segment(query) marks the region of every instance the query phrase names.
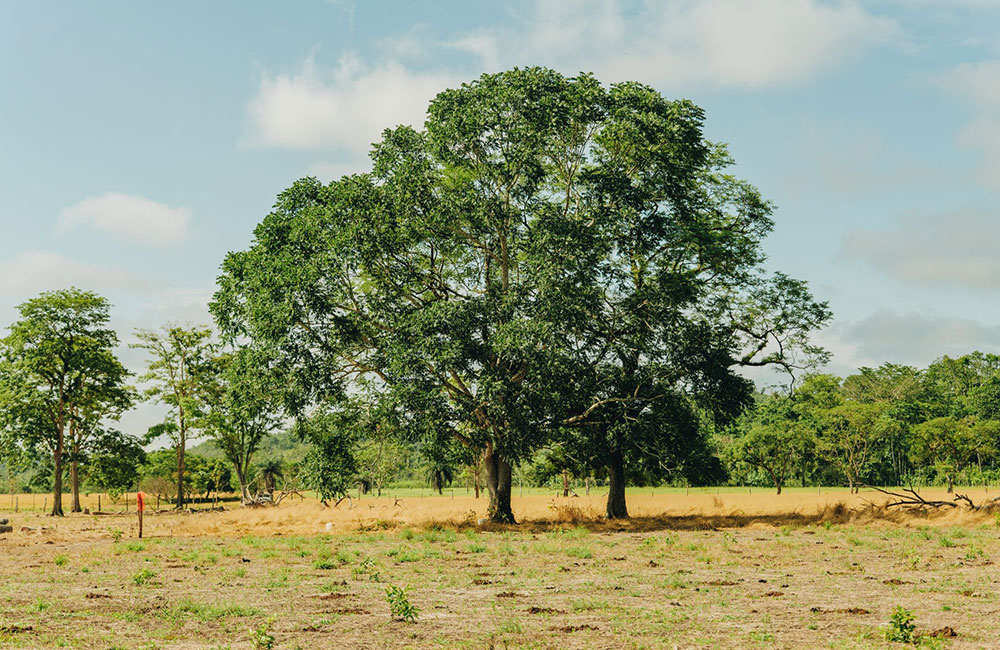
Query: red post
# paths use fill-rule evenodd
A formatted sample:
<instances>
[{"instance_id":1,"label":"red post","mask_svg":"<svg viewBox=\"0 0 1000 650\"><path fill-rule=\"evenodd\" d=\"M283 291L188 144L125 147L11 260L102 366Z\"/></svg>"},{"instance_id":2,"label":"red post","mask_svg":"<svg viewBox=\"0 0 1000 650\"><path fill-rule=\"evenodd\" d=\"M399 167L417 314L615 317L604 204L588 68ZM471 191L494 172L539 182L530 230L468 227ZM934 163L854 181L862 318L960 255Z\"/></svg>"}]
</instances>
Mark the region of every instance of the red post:
<instances>
[{"instance_id":1,"label":"red post","mask_svg":"<svg viewBox=\"0 0 1000 650\"><path fill-rule=\"evenodd\" d=\"M145 496L143 492L137 492L137 497L136 501L137 505L138 519L139 526L138 531L138 537L142 539L143 533L143 516L145 504L144 500L144 496Z\"/></svg>"}]
</instances>

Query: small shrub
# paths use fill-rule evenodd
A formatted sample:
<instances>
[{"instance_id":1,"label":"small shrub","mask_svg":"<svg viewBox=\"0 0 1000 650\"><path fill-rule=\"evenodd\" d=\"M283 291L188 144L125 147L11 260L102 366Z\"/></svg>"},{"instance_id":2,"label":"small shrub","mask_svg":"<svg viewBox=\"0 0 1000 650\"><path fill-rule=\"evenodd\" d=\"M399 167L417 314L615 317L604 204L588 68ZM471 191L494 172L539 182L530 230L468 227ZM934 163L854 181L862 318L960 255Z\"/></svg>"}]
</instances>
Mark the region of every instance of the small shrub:
<instances>
[{"instance_id":1,"label":"small shrub","mask_svg":"<svg viewBox=\"0 0 1000 650\"><path fill-rule=\"evenodd\" d=\"M909 643L913 643L915 639L915 631L914 616L912 610L908 610L898 605L894 610L890 618L888 627L884 631L886 640L892 642Z\"/></svg>"},{"instance_id":2,"label":"small shrub","mask_svg":"<svg viewBox=\"0 0 1000 650\"><path fill-rule=\"evenodd\" d=\"M110 536L111 534L112 539L115 543L119 542L122 538L125 533L121 530L116 529L110 531Z\"/></svg>"},{"instance_id":3,"label":"small shrub","mask_svg":"<svg viewBox=\"0 0 1000 650\"><path fill-rule=\"evenodd\" d=\"M333 560L329 559L318 559L312 565L314 569L319 570L331 570L336 568L337 564Z\"/></svg>"},{"instance_id":4,"label":"small shrub","mask_svg":"<svg viewBox=\"0 0 1000 650\"><path fill-rule=\"evenodd\" d=\"M359 579L360 576L367 575L371 582L380 582L381 580L380 572L377 570L377 566L374 560L367 556L360 564L352 570L352 575L355 580Z\"/></svg>"},{"instance_id":5,"label":"small shrub","mask_svg":"<svg viewBox=\"0 0 1000 650\"><path fill-rule=\"evenodd\" d=\"M985 555L984 551L977 545L973 544L970 544L967 549L966 553L964 557L966 561L975 561L981 558Z\"/></svg>"},{"instance_id":6,"label":"small shrub","mask_svg":"<svg viewBox=\"0 0 1000 650\"><path fill-rule=\"evenodd\" d=\"M54 557L53 561L56 566L63 566L68 563L68 558L65 554L61 554Z\"/></svg>"},{"instance_id":7,"label":"small shrub","mask_svg":"<svg viewBox=\"0 0 1000 650\"><path fill-rule=\"evenodd\" d=\"M250 642L252 650L272 650L275 642L275 637L269 633L270 620L250 631Z\"/></svg>"},{"instance_id":8,"label":"small shrub","mask_svg":"<svg viewBox=\"0 0 1000 650\"><path fill-rule=\"evenodd\" d=\"M412 622L417 619L419 612L418 608L411 604L408 597L410 590L409 586L401 587L394 585L388 585L386 588L386 600L390 607L391 613L394 619Z\"/></svg>"},{"instance_id":9,"label":"small shrub","mask_svg":"<svg viewBox=\"0 0 1000 650\"><path fill-rule=\"evenodd\" d=\"M149 569L144 569L131 577L133 581L138 587L144 585L157 575L155 572Z\"/></svg>"}]
</instances>

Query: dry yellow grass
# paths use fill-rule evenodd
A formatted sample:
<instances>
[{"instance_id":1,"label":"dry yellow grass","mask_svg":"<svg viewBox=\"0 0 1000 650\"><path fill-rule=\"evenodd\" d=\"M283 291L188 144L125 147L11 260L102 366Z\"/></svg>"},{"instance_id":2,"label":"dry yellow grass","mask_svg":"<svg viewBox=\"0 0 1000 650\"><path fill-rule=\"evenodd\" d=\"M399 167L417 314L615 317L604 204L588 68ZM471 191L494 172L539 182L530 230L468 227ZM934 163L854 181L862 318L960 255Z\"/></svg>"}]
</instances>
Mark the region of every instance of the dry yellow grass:
<instances>
[{"instance_id":1,"label":"dry yellow grass","mask_svg":"<svg viewBox=\"0 0 1000 650\"><path fill-rule=\"evenodd\" d=\"M810 491L787 492L781 496L755 489L752 493L632 494L628 498L631 520L624 522L603 522L604 497L598 494L569 498L535 495L512 498L512 506L522 529L542 529L565 523L586 523L597 528L614 530L697 529L754 526L767 527L816 523L829 520L842 523L847 521L952 525L963 523L973 524L991 520L991 516L950 508L920 516L902 512L877 513L868 505L885 503L887 496L868 490L854 496L845 491L817 493ZM486 515L486 498L457 497L367 498L335 507L326 507L311 499L262 508L239 508L220 513L182 518L170 532L179 536L225 536L281 534L312 534L324 532L346 532L406 527L419 529L433 526L470 527ZM925 498L950 499L944 491L928 490ZM964 491L977 503L988 493Z\"/></svg>"},{"instance_id":2,"label":"dry yellow grass","mask_svg":"<svg viewBox=\"0 0 1000 650\"><path fill-rule=\"evenodd\" d=\"M920 631L958 630L946 647L958 650L999 646L1000 628L993 615L998 600L993 569L1000 560L1000 541L993 517L951 509L929 515L879 512L866 505L883 494L792 490L780 496L756 488L752 494L734 490L630 494L631 521L604 522L601 494L569 498L535 495L514 498L514 509L522 523L498 533L475 522L485 514L486 500L461 496L366 499L330 509L310 499L273 507L215 512L147 514L144 541L136 540L136 514L46 516L39 510L9 514L16 532L0 536L0 646L16 648L112 648L182 650L211 647L251 650L250 631L270 622L277 647L450 648L526 647L567 650L590 648L813 648L868 649L885 647L881 631L896 605L914 610ZM392 620L385 597L386 584L410 585L420 620L411 624ZM984 491L964 491L979 503Z\"/></svg>"},{"instance_id":3,"label":"dry yellow grass","mask_svg":"<svg viewBox=\"0 0 1000 650\"><path fill-rule=\"evenodd\" d=\"M969 512L966 508L944 508L927 513L872 510L871 504L884 504L889 497L869 489L853 495L846 490L791 490L779 495L760 489L658 493L636 492L627 497L632 520L609 522L603 519L604 496L597 493L566 498L548 495L515 496L511 501L521 530L543 530L569 523L584 524L595 530L620 531L675 529L763 528L815 524L825 521L879 525L973 525L994 520L990 514ZM405 528L421 529L435 526L496 529L493 525L477 526L477 522L486 516L486 497L447 496L367 497L330 508L311 498L293 500L272 507L244 508L228 501L223 512L170 513L164 503L161 513L147 511L143 528L147 537L237 537L245 535L305 535ZM23 510L14 517L15 535L56 539L105 537L119 530L128 537L137 534L134 495L130 495L127 510L124 497L110 506L106 496L100 500L106 515L70 515L61 520L46 516L41 506L51 498L38 495L5 495L0 498L0 512L13 513L10 503L18 503ZM957 490L978 502L997 494L978 488ZM921 491L927 499L951 500L944 489ZM98 495L82 497L82 506L96 511ZM33 529L21 534L20 526Z\"/></svg>"}]
</instances>

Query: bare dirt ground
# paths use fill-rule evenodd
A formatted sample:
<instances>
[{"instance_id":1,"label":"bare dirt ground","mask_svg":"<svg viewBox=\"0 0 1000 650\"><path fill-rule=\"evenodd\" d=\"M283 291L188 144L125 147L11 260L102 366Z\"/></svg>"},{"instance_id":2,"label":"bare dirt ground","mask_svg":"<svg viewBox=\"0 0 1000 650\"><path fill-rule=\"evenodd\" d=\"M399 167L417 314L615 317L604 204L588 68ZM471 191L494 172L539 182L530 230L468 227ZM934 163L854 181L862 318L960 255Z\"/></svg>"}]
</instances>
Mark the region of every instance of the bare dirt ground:
<instances>
[{"instance_id":1,"label":"bare dirt ground","mask_svg":"<svg viewBox=\"0 0 1000 650\"><path fill-rule=\"evenodd\" d=\"M526 521L503 530L477 526L486 502L465 497L371 499L329 510L310 500L273 508L207 513L146 515L144 540L135 539L135 515L70 515L59 521L36 512L8 513L16 532L0 537L0 647L116 649L253 648L253 631L267 625L275 649L376 648L906 648L885 641L882 631L896 605L913 610L918 632L957 635L926 637L919 644L931 648L1000 648L996 559L1000 559L1000 531L994 518L954 512L932 516L875 516L861 509L875 495L726 493L629 495L634 519L624 524L599 520L600 496L565 499L533 495L514 500L515 511ZM416 622L393 621L385 593L386 585L410 586L409 601L420 610Z\"/></svg>"}]
</instances>

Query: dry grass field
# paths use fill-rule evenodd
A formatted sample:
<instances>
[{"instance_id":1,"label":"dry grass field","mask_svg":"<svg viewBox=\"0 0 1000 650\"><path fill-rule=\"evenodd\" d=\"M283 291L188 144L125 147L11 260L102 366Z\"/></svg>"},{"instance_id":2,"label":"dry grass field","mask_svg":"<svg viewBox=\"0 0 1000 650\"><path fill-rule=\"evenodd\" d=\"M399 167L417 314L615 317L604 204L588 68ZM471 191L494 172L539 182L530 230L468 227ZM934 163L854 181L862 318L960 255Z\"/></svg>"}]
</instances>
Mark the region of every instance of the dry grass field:
<instances>
[{"instance_id":1,"label":"dry grass field","mask_svg":"<svg viewBox=\"0 0 1000 650\"><path fill-rule=\"evenodd\" d=\"M331 510L309 500L269 508L220 512L146 514L144 539L137 540L135 515L72 515L56 520L23 508L30 497L19 496L20 513L8 513L16 532L0 537L0 648L146 649L501 648L850 648L915 647L885 641L883 631L895 606L913 610L918 633L956 634L923 637L916 644L926 648L1000 648L996 560L1000 559L1000 529L995 518L952 512L932 516L880 515L865 508L875 495L791 490L779 497L764 491L681 491L653 494L640 491L630 495L631 522L602 522L600 495L567 499L535 494L513 499L521 525L504 528L476 526L486 502L462 496L367 499ZM394 620L385 594L388 585L409 586L408 601L420 611L414 622ZM980 490L968 492L978 502Z\"/></svg>"}]
</instances>

